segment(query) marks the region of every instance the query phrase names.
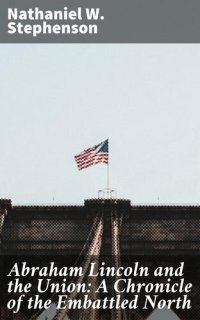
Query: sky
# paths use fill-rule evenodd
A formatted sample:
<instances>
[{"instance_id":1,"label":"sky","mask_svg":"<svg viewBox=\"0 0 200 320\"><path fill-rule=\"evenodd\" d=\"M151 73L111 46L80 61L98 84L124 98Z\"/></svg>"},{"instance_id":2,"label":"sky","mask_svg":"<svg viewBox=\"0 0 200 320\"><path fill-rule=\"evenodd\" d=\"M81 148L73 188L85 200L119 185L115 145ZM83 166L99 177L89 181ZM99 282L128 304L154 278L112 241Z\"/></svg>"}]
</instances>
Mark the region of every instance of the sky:
<instances>
[{"instance_id":1,"label":"sky","mask_svg":"<svg viewBox=\"0 0 200 320\"><path fill-rule=\"evenodd\" d=\"M110 184L117 198L126 198L137 204L200 204L200 50L200 45L168 44L56 44L24 44L0 44L0 198L10 198L14 204L82 204L84 199L97 198L98 190L106 187L107 168L106 164L99 164L78 172L73 156L78 153L109 138L110 150Z\"/></svg>"}]
</instances>

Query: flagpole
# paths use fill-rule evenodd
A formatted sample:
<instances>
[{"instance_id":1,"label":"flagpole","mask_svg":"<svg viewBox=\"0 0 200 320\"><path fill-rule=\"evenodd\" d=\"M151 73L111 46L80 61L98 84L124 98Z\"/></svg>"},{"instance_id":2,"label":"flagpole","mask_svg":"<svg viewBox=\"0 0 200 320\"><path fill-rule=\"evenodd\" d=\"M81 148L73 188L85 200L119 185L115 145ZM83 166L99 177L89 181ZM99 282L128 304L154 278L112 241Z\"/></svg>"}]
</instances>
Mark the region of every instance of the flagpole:
<instances>
[{"instance_id":1,"label":"flagpole","mask_svg":"<svg viewBox=\"0 0 200 320\"><path fill-rule=\"evenodd\" d=\"M108 159L107 168L107 199L111 198L110 197L109 192L109 161Z\"/></svg>"},{"instance_id":2,"label":"flagpole","mask_svg":"<svg viewBox=\"0 0 200 320\"><path fill-rule=\"evenodd\" d=\"M107 148L108 155L107 170L107 199L110 199L110 163L109 148L109 140L107 140L107 146L108 150Z\"/></svg>"}]
</instances>

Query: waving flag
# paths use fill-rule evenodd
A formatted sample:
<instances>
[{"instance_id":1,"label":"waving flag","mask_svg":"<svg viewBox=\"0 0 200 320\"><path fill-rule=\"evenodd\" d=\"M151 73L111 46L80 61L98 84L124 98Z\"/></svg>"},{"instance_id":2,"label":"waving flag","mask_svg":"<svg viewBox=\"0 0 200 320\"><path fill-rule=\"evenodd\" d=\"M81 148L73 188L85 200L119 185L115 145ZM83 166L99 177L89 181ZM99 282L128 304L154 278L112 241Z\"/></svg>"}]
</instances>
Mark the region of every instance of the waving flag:
<instances>
[{"instance_id":1,"label":"waving flag","mask_svg":"<svg viewBox=\"0 0 200 320\"><path fill-rule=\"evenodd\" d=\"M90 148L89 148L78 154L74 157L77 164L79 170L81 170L95 164L100 163L104 163L108 164L109 154L108 139L95 146Z\"/></svg>"}]
</instances>

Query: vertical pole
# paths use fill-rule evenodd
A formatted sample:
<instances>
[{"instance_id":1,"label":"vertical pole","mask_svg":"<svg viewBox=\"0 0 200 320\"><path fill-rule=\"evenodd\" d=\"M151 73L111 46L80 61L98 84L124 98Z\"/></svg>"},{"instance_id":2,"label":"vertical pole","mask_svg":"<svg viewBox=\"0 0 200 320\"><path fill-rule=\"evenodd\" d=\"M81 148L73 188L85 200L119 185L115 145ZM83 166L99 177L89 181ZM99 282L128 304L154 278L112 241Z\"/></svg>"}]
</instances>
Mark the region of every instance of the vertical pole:
<instances>
[{"instance_id":1,"label":"vertical pole","mask_svg":"<svg viewBox=\"0 0 200 320\"><path fill-rule=\"evenodd\" d=\"M107 193L106 191L107 197L107 199L110 199L110 183L109 179L110 181L110 175L109 177L110 173L110 169L109 167L110 163L109 150L109 143L107 139L107 145L108 143L107 148L108 155L107 170L107 191L106 189Z\"/></svg>"},{"instance_id":2,"label":"vertical pole","mask_svg":"<svg viewBox=\"0 0 200 320\"><path fill-rule=\"evenodd\" d=\"M110 193L109 182L110 184L109 177L109 162L108 160L107 167L107 199L111 198L110 197Z\"/></svg>"}]
</instances>

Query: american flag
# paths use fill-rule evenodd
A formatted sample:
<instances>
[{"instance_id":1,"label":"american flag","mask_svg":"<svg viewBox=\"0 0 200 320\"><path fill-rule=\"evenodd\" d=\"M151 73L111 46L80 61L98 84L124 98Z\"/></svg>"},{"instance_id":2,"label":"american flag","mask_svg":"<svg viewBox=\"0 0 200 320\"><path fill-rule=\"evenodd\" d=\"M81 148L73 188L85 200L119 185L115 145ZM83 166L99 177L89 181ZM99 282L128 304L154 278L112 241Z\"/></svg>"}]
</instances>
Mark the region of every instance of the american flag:
<instances>
[{"instance_id":1,"label":"american flag","mask_svg":"<svg viewBox=\"0 0 200 320\"><path fill-rule=\"evenodd\" d=\"M78 154L74 157L77 164L79 170L81 170L95 164L100 163L106 163L107 165L109 158L109 154L108 139L95 146L90 148L89 148Z\"/></svg>"}]
</instances>

